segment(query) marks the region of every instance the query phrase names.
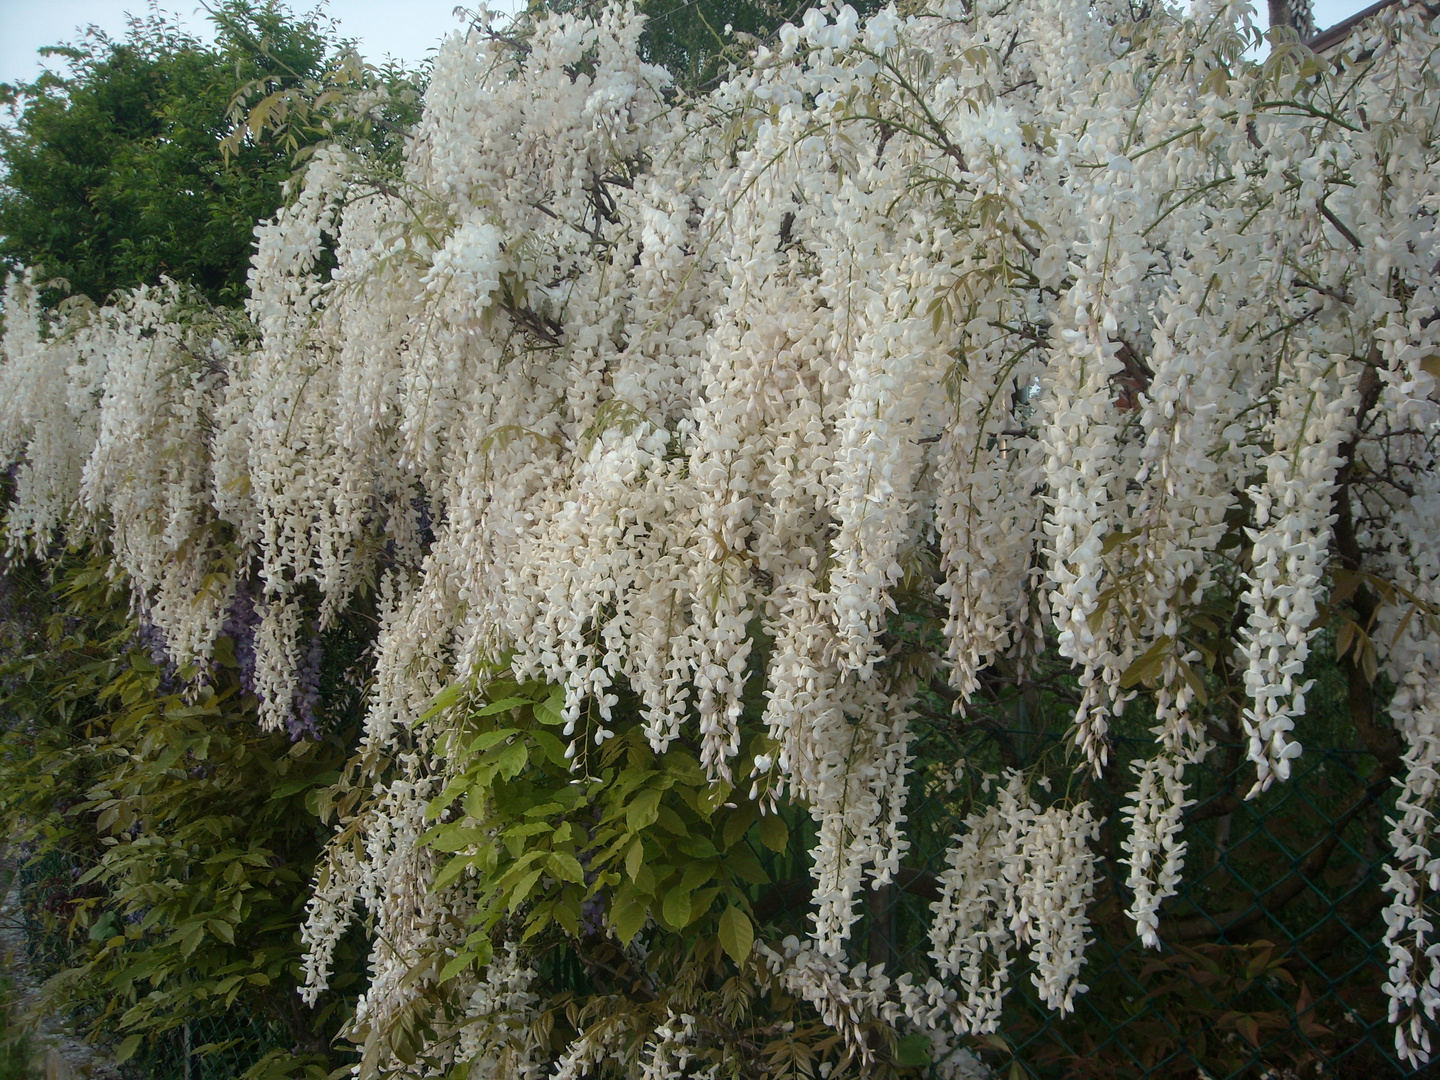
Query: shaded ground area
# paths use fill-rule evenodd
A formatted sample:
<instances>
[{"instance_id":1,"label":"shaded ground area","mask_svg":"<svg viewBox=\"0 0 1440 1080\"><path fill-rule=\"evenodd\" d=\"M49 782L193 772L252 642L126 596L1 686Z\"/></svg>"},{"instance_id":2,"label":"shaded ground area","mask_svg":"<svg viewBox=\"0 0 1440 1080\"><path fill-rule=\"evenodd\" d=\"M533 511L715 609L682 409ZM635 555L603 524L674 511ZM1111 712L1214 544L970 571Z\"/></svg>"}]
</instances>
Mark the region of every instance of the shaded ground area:
<instances>
[{"instance_id":1,"label":"shaded ground area","mask_svg":"<svg viewBox=\"0 0 1440 1080\"><path fill-rule=\"evenodd\" d=\"M26 927L20 900L16 860L7 853L0 854L0 953L0 991L8 1001L6 1028L0 1036L10 1043L0 1051L0 1080L22 1080L31 1076L48 1080L120 1080L120 1071L104 1054L74 1034L63 1017L37 1011L38 984L30 969Z\"/></svg>"}]
</instances>

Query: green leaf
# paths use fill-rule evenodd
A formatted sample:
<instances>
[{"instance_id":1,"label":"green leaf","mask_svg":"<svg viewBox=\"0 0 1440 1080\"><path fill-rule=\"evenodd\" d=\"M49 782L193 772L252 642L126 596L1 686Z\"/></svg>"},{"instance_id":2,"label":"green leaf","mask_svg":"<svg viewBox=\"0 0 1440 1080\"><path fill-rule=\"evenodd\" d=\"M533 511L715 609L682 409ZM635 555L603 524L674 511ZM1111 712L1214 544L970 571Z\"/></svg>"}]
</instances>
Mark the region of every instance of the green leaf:
<instances>
[{"instance_id":1,"label":"green leaf","mask_svg":"<svg viewBox=\"0 0 1440 1080\"><path fill-rule=\"evenodd\" d=\"M449 960L442 968L438 976L438 982L445 983L473 964L476 958L473 953L463 951Z\"/></svg>"},{"instance_id":2,"label":"green leaf","mask_svg":"<svg viewBox=\"0 0 1440 1080\"><path fill-rule=\"evenodd\" d=\"M517 707L530 704L528 699L517 697L506 697L490 703L479 709L474 715L482 717L509 711Z\"/></svg>"},{"instance_id":3,"label":"green leaf","mask_svg":"<svg viewBox=\"0 0 1440 1080\"><path fill-rule=\"evenodd\" d=\"M757 810L754 803L746 802L728 815L723 828L722 840L725 848L729 849L744 837L750 826L754 821L757 814Z\"/></svg>"},{"instance_id":4,"label":"green leaf","mask_svg":"<svg viewBox=\"0 0 1440 1080\"><path fill-rule=\"evenodd\" d=\"M651 788L642 792L629 805L626 816L627 827L630 832L638 832L654 823L659 818L659 805L662 793L658 788Z\"/></svg>"},{"instance_id":5,"label":"green leaf","mask_svg":"<svg viewBox=\"0 0 1440 1080\"><path fill-rule=\"evenodd\" d=\"M199 945L203 939L205 926L199 921L193 923L183 933L181 940L181 952L183 957L189 957Z\"/></svg>"},{"instance_id":6,"label":"green leaf","mask_svg":"<svg viewBox=\"0 0 1440 1080\"><path fill-rule=\"evenodd\" d=\"M117 1065L122 1064L129 1060L140 1046L142 1039L142 1034L132 1034L120 1043L116 1051L114 1060Z\"/></svg>"},{"instance_id":7,"label":"green leaf","mask_svg":"<svg viewBox=\"0 0 1440 1080\"><path fill-rule=\"evenodd\" d=\"M628 945L643 927L647 918L647 907L645 903L632 895L618 900L612 912L612 924L618 937L622 944Z\"/></svg>"},{"instance_id":8,"label":"green leaf","mask_svg":"<svg viewBox=\"0 0 1440 1080\"><path fill-rule=\"evenodd\" d=\"M1170 635L1162 635L1154 641L1144 654L1133 661L1121 675L1120 684L1122 688L1129 688L1143 681L1147 683L1160 675L1165 657L1170 651L1175 641Z\"/></svg>"},{"instance_id":9,"label":"green leaf","mask_svg":"<svg viewBox=\"0 0 1440 1080\"><path fill-rule=\"evenodd\" d=\"M687 892L692 891L713 877L717 867L717 863L710 860L688 863L682 875L680 887Z\"/></svg>"},{"instance_id":10,"label":"green leaf","mask_svg":"<svg viewBox=\"0 0 1440 1080\"><path fill-rule=\"evenodd\" d=\"M559 726L564 724L563 709L565 701L565 689L556 687L546 700L535 705L532 711L536 720L543 724L551 726Z\"/></svg>"},{"instance_id":11,"label":"green leaf","mask_svg":"<svg viewBox=\"0 0 1440 1080\"><path fill-rule=\"evenodd\" d=\"M762 843L771 850L781 854L787 850L789 837L788 828L784 821L776 814L772 813L761 818L759 825L759 835Z\"/></svg>"},{"instance_id":12,"label":"green leaf","mask_svg":"<svg viewBox=\"0 0 1440 1080\"><path fill-rule=\"evenodd\" d=\"M562 768L568 767L568 762L565 756L566 746L559 738L550 732L541 730L532 730L530 735L551 763Z\"/></svg>"},{"instance_id":13,"label":"green leaf","mask_svg":"<svg viewBox=\"0 0 1440 1080\"><path fill-rule=\"evenodd\" d=\"M694 808L699 815L707 820L722 806L729 800L733 791L732 785L723 781L718 781L712 784L707 783L696 795Z\"/></svg>"},{"instance_id":14,"label":"green leaf","mask_svg":"<svg viewBox=\"0 0 1440 1080\"><path fill-rule=\"evenodd\" d=\"M420 718L422 722L440 714L452 707L459 699L465 688L464 683L457 683L443 689L433 700L431 705Z\"/></svg>"},{"instance_id":15,"label":"green leaf","mask_svg":"<svg viewBox=\"0 0 1440 1080\"><path fill-rule=\"evenodd\" d=\"M288 781L275 787L269 796L272 801L286 798L305 790L312 786L316 782L309 777Z\"/></svg>"},{"instance_id":16,"label":"green leaf","mask_svg":"<svg viewBox=\"0 0 1440 1080\"><path fill-rule=\"evenodd\" d=\"M719 939L724 950L738 965L742 965L751 953L754 941L754 929L750 919L739 907L732 906L726 909L719 920Z\"/></svg>"},{"instance_id":17,"label":"green leaf","mask_svg":"<svg viewBox=\"0 0 1440 1080\"><path fill-rule=\"evenodd\" d=\"M233 669L238 667L234 652L234 644L233 639L227 636L222 636L215 641L213 652L214 659L223 667Z\"/></svg>"},{"instance_id":18,"label":"green leaf","mask_svg":"<svg viewBox=\"0 0 1440 1080\"><path fill-rule=\"evenodd\" d=\"M528 758L528 745L522 741L517 741L505 749L500 756L498 764L498 770L505 779L513 779L524 768Z\"/></svg>"},{"instance_id":19,"label":"green leaf","mask_svg":"<svg viewBox=\"0 0 1440 1080\"><path fill-rule=\"evenodd\" d=\"M894 1061L898 1066L910 1068L926 1068L931 1065L930 1040L922 1034L913 1033L898 1040L895 1048Z\"/></svg>"},{"instance_id":20,"label":"green leaf","mask_svg":"<svg viewBox=\"0 0 1440 1080\"><path fill-rule=\"evenodd\" d=\"M566 852L554 852L549 857L547 864L549 869L554 876L560 879L578 883L584 883L584 871L579 862L573 855Z\"/></svg>"},{"instance_id":21,"label":"green leaf","mask_svg":"<svg viewBox=\"0 0 1440 1080\"><path fill-rule=\"evenodd\" d=\"M474 826L461 826L457 824L438 826L429 831L423 839L423 843L433 849L445 853L452 853L465 850L488 839L491 830Z\"/></svg>"},{"instance_id":22,"label":"green leaf","mask_svg":"<svg viewBox=\"0 0 1440 1080\"><path fill-rule=\"evenodd\" d=\"M741 844L726 852L722 865L731 873L750 884L761 885L769 883L770 879L752 849L747 845Z\"/></svg>"},{"instance_id":23,"label":"green leaf","mask_svg":"<svg viewBox=\"0 0 1440 1080\"><path fill-rule=\"evenodd\" d=\"M642 862L634 878L634 882L637 888L643 892L649 893L654 891L657 881L654 871L650 864L646 862Z\"/></svg>"},{"instance_id":24,"label":"green leaf","mask_svg":"<svg viewBox=\"0 0 1440 1080\"><path fill-rule=\"evenodd\" d=\"M442 889L457 879L472 862L472 857L467 855L458 855L446 864L436 876L433 885L433 889Z\"/></svg>"},{"instance_id":25,"label":"green leaf","mask_svg":"<svg viewBox=\"0 0 1440 1080\"><path fill-rule=\"evenodd\" d=\"M716 898L722 890L718 887L710 887L697 890L691 897L691 910L688 923L693 923L710 911Z\"/></svg>"},{"instance_id":26,"label":"green leaf","mask_svg":"<svg viewBox=\"0 0 1440 1080\"><path fill-rule=\"evenodd\" d=\"M563 898L553 903L552 912L554 920L573 937L580 937L580 914L579 903Z\"/></svg>"},{"instance_id":27,"label":"green leaf","mask_svg":"<svg viewBox=\"0 0 1440 1080\"><path fill-rule=\"evenodd\" d=\"M114 912L106 911L95 923L90 929L88 937L91 942L98 942L106 940L115 935L119 925L118 920Z\"/></svg>"},{"instance_id":28,"label":"green leaf","mask_svg":"<svg viewBox=\"0 0 1440 1080\"><path fill-rule=\"evenodd\" d=\"M1177 656L1176 661L1181 674L1185 679L1196 699L1203 706L1208 705L1208 694L1202 679L1186 661Z\"/></svg>"},{"instance_id":29,"label":"green leaf","mask_svg":"<svg viewBox=\"0 0 1440 1080\"><path fill-rule=\"evenodd\" d=\"M1119 531L1110 533L1103 542L1101 552L1102 556L1110 554L1118 546L1138 536L1141 530Z\"/></svg>"},{"instance_id":30,"label":"green leaf","mask_svg":"<svg viewBox=\"0 0 1440 1080\"><path fill-rule=\"evenodd\" d=\"M677 845L684 854L696 859L711 859L716 857L719 853L707 836L693 835L685 838Z\"/></svg>"},{"instance_id":31,"label":"green leaf","mask_svg":"<svg viewBox=\"0 0 1440 1080\"><path fill-rule=\"evenodd\" d=\"M657 812L657 820L661 827L678 837L684 837L689 835L690 831L685 822L674 810L667 806L661 805Z\"/></svg>"},{"instance_id":32,"label":"green leaf","mask_svg":"<svg viewBox=\"0 0 1440 1080\"><path fill-rule=\"evenodd\" d=\"M508 727L482 733L471 740L468 748L471 753L478 753L491 747L518 733L518 729Z\"/></svg>"},{"instance_id":33,"label":"green leaf","mask_svg":"<svg viewBox=\"0 0 1440 1080\"><path fill-rule=\"evenodd\" d=\"M666 894L662 907L662 913L666 921L677 930L683 928L689 921L691 906L691 895L689 891L678 886L673 888Z\"/></svg>"}]
</instances>

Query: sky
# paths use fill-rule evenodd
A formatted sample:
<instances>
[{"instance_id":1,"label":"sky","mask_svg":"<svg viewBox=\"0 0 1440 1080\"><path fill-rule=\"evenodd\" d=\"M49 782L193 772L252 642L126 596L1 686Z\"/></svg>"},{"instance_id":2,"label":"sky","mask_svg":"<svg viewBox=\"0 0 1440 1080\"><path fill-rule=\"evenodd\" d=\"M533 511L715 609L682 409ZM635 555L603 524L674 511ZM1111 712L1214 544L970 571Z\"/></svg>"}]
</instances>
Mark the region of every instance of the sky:
<instances>
[{"instance_id":1,"label":"sky","mask_svg":"<svg viewBox=\"0 0 1440 1080\"><path fill-rule=\"evenodd\" d=\"M44 63L35 50L77 38L86 25L96 24L113 36L123 35L127 11L143 14L149 10L149 0L0 0L0 83L33 79ZM462 24L453 15L458 0L331 0L326 9L338 23L342 34L359 40L361 55L376 63L388 56L413 66L449 32ZM160 6L178 16L182 26L202 37L210 36L204 10L195 0L168 0ZM1368 5L1366 0L1315 0L1316 23L1323 29ZM494 11L512 9L516 0L491 0ZM312 5L303 0L290 4L301 11ZM1257 6L1264 14L1265 0L1258 0Z\"/></svg>"},{"instance_id":2,"label":"sky","mask_svg":"<svg viewBox=\"0 0 1440 1080\"><path fill-rule=\"evenodd\" d=\"M113 36L122 36L126 25L126 13L147 14L151 0L0 0L0 82L14 82L34 78L46 63L35 51L42 47L76 39L87 25L96 24ZM324 9L339 25L341 36L358 38L362 56L376 64L389 56L413 66L449 32L463 25L453 14L457 4L476 8L479 0L331 0ZM213 38L204 8L195 0L165 0L159 7L178 18L182 27L202 38ZM304 12L314 6L313 0L291 0L290 9ZM514 0L491 0L491 10L513 10ZM63 62L51 60L52 68Z\"/></svg>"}]
</instances>

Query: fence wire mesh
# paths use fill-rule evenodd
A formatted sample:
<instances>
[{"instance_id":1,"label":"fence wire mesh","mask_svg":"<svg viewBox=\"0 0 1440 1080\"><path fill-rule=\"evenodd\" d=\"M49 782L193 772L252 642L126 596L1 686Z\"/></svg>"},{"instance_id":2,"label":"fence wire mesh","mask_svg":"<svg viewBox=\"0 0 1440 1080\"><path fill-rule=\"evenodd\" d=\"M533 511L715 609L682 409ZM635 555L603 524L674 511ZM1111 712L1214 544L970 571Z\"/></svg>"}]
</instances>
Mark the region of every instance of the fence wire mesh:
<instances>
[{"instance_id":1,"label":"fence wire mesh","mask_svg":"<svg viewBox=\"0 0 1440 1080\"><path fill-rule=\"evenodd\" d=\"M1238 744L1222 745L1188 774L1194 804L1187 810L1185 884L1163 910L1160 950L1144 949L1127 917L1120 814L1133 762L1155 744L1117 739L1111 769L1084 792L1103 818L1101 878L1091 913L1094 936L1073 1015L1059 1016L1044 1007L1024 963L1017 963L1000 1031L976 1044L998 1077L1066 1080L1399 1077L1418 1075L1396 1059L1386 1015L1381 886L1393 786L1366 752L1351 748L1307 749L1291 781L1246 801L1247 775ZM1044 770L1051 761L1056 783L1076 783L1059 738L1027 728L970 730L961 737L937 725L917 743L909 814L911 852L895 884L868 893L853 958L922 977L929 975L927 928L946 849L975 800L975 784L955 784L946 776L962 751L974 762L979 737L999 765ZM128 1077L158 1080L228 1080L285 1042L284 1029L238 1013L197 1017L147 1046L124 1068ZM77 869L53 855L20 870L32 959L38 973L64 966L72 947L61 929L65 905L75 901ZM813 838L797 814L790 852L778 860L755 909L772 934L805 933L809 891L805 852Z\"/></svg>"},{"instance_id":2,"label":"fence wire mesh","mask_svg":"<svg viewBox=\"0 0 1440 1080\"><path fill-rule=\"evenodd\" d=\"M283 1026L265 1023L243 1015L223 1014L189 1021L150 1044L122 1067L127 1080L230 1080L242 1075L270 1050L284 1048L287 1040Z\"/></svg>"},{"instance_id":3,"label":"fence wire mesh","mask_svg":"<svg viewBox=\"0 0 1440 1080\"><path fill-rule=\"evenodd\" d=\"M1155 750L1153 741L1117 739L1105 779L1085 785L1102 825L1100 879L1091 913L1094 937L1080 981L1089 987L1067 1017L1043 1007L1027 966L1017 963L999 1032L980 1042L1000 1076L1064 1080L1125 1078L1398 1077L1418 1075L1395 1058L1385 996L1386 958L1382 948L1387 815L1393 806L1393 784L1365 751L1349 748L1307 749L1292 779L1249 801L1244 797L1254 777L1237 742L1221 745L1187 774L1194 803L1187 810L1185 874L1180 894L1163 906L1159 950L1143 947L1125 910L1130 904L1122 859L1122 807L1134 760ZM895 884L871 892L856 958L922 977L930 975L926 929L945 850L970 805L942 779L958 749L938 730L920 744L910 810L911 858ZM1064 758L1059 739L1033 730L990 728L984 733L1005 765L1046 772L1046 761ZM1055 769L1053 783L1076 783L1074 771ZM927 757L941 766L927 771Z\"/></svg>"}]
</instances>

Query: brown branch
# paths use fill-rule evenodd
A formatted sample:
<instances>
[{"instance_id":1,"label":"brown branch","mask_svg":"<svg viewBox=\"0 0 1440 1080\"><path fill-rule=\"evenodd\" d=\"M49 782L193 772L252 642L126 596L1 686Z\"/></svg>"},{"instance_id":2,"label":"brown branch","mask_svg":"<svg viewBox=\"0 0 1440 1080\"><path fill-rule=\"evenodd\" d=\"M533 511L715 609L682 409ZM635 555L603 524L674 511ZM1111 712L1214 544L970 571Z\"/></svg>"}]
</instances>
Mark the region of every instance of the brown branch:
<instances>
[{"instance_id":1,"label":"brown branch","mask_svg":"<svg viewBox=\"0 0 1440 1080\"><path fill-rule=\"evenodd\" d=\"M1328 207L1322 197L1317 203L1319 210L1329 223L1338 230L1350 244L1357 250L1362 247L1362 243L1353 231L1340 220Z\"/></svg>"},{"instance_id":2,"label":"brown branch","mask_svg":"<svg viewBox=\"0 0 1440 1080\"><path fill-rule=\"evenodd\" d=\"M1317 880L1340 842L1343 831L1365 808L1390 790L1393 772L1379 765L1367 781L1366 787L1353 798L1350 804L1332 824L1329 835L1312 849L1292 872L1251 905L1214 916L1204 915L1162 922L1160 938L1168 942L1185 942L1224 934L1230 936L1279 911L1304 892L1311 881Z\"/></svg>"},{"instance_id":3,"label":"brown branch","mask_svg":"<svg viewBox=\"0 0 1440 1080\"><path fill-rule=\"evenodd\" d=\"M1298 286L1309 289L1332 298L1344 304L1353 306L1355 302L1353 297L1343 289L1334 289L1297 277L1293 281Z\"/></svg>"},{"instance_id":4,"label":"brown branch","mask_svg":"<svg viewBox=\"0 0 1440 1080\"><path fill-rule=\"evenodd\" d=\"M757 925L763 925L787 911L802 911L810 905L814 881L807 875L777 883L754 907L754 917ZM940 887L934 875L926 870L902 867L895 875L888 889L892 902L896 893L903 892L932 903L940 897Z\"/></svg>"},{"instance_id":5,"label":"brown branch","mask_svg":"<svg viewBox=\"0 0 1440 1080\"><path fill-rule=\"evenodd\" d=\"M1332 534L1336 558L1345 569L1358 573L1362 568L1363 555L1356 532L1350 491L1356 449L1382 389L1377 369L1380 359L1378 349L1373 347L1361 375L1354 436L1341 447L1342 466L1337 473L1337 486L1333 501L1336 520ZM1399 734L1391 726L1379 723L1374 706L1373 688L1360 663L1359 648L1354 648L1339 663L1347 678L1347 699L1352 719L1367 749L1390 775L1398 775L1403 748ZM1368 631L1372 626L1380 601L1371 588L1363 584L1356 588L1349 601L1359 625Z\"/></svg>"}]
</instances>

